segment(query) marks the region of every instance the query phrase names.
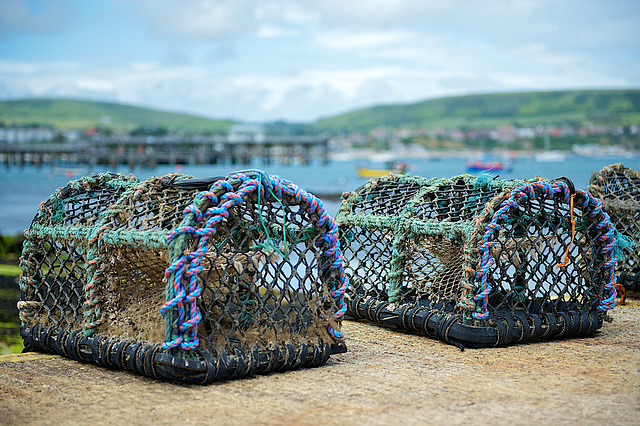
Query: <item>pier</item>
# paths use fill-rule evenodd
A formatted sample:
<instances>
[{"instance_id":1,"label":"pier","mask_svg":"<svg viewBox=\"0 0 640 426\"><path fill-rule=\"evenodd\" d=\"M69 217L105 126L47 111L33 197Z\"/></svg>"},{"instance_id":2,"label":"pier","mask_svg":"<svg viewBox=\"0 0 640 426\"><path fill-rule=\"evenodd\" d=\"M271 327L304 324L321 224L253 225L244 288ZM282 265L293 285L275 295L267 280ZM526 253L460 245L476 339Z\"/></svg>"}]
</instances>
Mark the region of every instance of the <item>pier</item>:
<instances>
[{"instance_id":1,"label":"pier","mask_svg":"<svg viewBox=\"0 0 640 426\"><path fill-rule=\"evenodd\" d=\"M38 166L60 164L85 165L91 167L97 165L107 165L114 168L121 164L125 164L132 168L139 167L153 168L159 164L249 164L255 159L267 165L277 161L283 164L309 164L314 157L324 164L329 162L328 137L323 135L307 136L286 136L257 138L236 136L186 137L169 135L160 137L148 136L138 137L124 136L104 138L86 139L71 143L44 143L0 144L0 161L7 167L22 167L26 164Z\"/></svg>"}]
</instances>

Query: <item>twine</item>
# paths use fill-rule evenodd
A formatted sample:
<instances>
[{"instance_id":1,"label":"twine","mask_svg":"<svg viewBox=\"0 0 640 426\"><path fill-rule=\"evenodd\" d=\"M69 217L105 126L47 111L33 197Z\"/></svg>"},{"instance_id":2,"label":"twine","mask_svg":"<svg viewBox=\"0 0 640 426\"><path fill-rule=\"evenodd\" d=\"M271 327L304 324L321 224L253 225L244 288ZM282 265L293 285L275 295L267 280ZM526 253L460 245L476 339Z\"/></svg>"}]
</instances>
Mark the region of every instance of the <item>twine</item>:
<instances>
[{"instance_id":1,"label":"twine","mask_svg":"<svg viewBox=\"0 0 640 426\"><path fill-rule=\"evenodd\" d=\"M169 283L167 301L161 309L161 313L167 322L166 340L162 348L167 349L179 346L185 350L195 349L199 346L198 325L202 318L196 303L202 291L197 281L198 274L203 268L202 262L208 248L207 242L217 231L217 225L229 216L229 209L242 203L249 194L257 191L259 200L273 198L284 208L281 199L284 195L292 197L299 203L304 202L309 205L307 212L311 214L318 214L317 227L328 227L328 231L324 233L316 243L317 248L325 241L329 247L323 252L327 259L319 269L337 271L341 283L340 287L330 292L330 296L338 301L340 307L333 315L333 319L339 319L348 309L343 298L349 282L343 268L343 259L338 240L338 228L332 218L327 214L321 200L289 181L276 176L257 171L249 171L229 175L226 180L221 180L214 183L209 191L203 191L197 195L194 204L185 209L183 224L168 234L167 241L170 246L179 235L193 235L198 242L195 250L187 254L180 254L164 272ZM166 315L170 311L177 311L177 335L173 334L172 325ZM345 336L342 332L333 328L330 323L326 326L330 334L340 340ZM203 217L201 209L206 199L211 201L212 207L208 208ZM196 230L194 218L196 222L207 221L201 228ZM286 224L283 223L283 236L286 252ZM217 197L214 193L224 191L223 195ZM231 182L239 183L236 190Z\"/></svg>"}]
</instances>

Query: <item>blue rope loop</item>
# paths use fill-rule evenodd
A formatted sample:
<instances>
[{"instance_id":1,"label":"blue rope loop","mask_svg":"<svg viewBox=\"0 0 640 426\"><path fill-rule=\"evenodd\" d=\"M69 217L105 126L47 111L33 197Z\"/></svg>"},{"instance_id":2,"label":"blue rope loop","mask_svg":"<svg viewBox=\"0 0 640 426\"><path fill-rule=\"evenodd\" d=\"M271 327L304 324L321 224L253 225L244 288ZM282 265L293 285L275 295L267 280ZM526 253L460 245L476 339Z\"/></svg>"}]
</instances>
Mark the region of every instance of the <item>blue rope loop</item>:
<instances>
[{"instance_id":1,"label":"blue rope loop","mask_svg":"<svg viewBox=\"0 0 640 426\"><path fill-rule=\"evenodd\" d=\"M317 247L327 245L323 253L328 260L319 266L322 275L328 270L338 277L340 285L330 292L330 296L337 300L340 308L332 315L334 319L339 320L347 310L344 295L349 285L349 281L343 267L343 258L338 239L338 228L334 220L327 214L321 200L291 182L276 175L269 175L259 170L230 173L225 179L213 183L210 190L201 192L196 196L193 204L184 209L182 225L170 232L167 240L169 244L176 244L176 238L181 235L193 235L198 243L192 253L183 253L164 271L167 282L167 301L160 311L166 322L167 332L163 349L178 347L185 350L195 349L199 346L198 326L202 318L196 303L202 291L197 277L203 268L202 261L208 249L208 240L217 232L216 225L229 216L229 208L242 204L246 195L258 191L258 196L268 201L280 201L284 195L294 198L298 203L303 201L309 205L308 214L318 213L317 227L328 229L315 243ZM342 332L333 328L330 323L326 326L331 335L339 339L345 337ZM177 324L170 324L166 314L170 311L177 311ZM207 200L211 202L211 206L203 213ZM173 334L174 326L179 331L177 336ZM205 222L200 228L195 225Z\"/></svg>"},{"instance_id":2,"label":"blue rope loop","mask_svg":"<svg viewBox=\"0 0 640 426\"><path fill-rule=\"evenodd\" d=\"M584 210L592 205L592 211L588 214L592 220L597 221L596 227L604 232L597 240L604 245L601 249L601 253L607 261L603 265L605 269L609 269L609 278L604 287L606 297L600 301L597 310L606 311L614 307L616 276L614 271L617 260L615 253L617 244L613 226L608 215L603 211L601 202L592 196L589 192L580 190L576 191L572 183L559 179L553 182L544 181L528 182L512 190L508 199L503 202L500 207L494 214L491 221L486 225L482 245L478 250L481 256L480 268L476 274L475 280L478 290L473 299L476 303L475 312L472 313L473 318L480 320L485 319L489 316L488 305L488 296L491 291L491 287L487 280L487 274L494 262L490 252L492 247L496 242L492 240L494 234L503 228L498 222L506 218L510 209L518 207L517 200L523 197L532 199L536 197L535 188L540 188L542 196L551 199L558 193L562 194L565 202L569 202L570 196L573 192L583 195L585 200L581 206Z\"/></svg>"}]
</instances>

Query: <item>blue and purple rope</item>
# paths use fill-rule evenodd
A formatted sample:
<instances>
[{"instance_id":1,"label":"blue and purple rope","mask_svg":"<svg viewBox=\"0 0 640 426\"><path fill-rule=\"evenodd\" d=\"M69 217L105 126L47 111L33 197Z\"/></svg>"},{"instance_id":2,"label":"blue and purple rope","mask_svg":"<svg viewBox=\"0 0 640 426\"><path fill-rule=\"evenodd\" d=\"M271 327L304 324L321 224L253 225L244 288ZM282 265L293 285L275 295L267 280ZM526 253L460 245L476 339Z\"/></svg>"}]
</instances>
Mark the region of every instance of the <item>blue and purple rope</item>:
<instances>
[{"instance_id":1,"label":"blue and purple rope","mask_svg":"<svg viewBox=\"0 0 640 426\"><path fill-rule=\"evenodd\" d=\"M492 240L493 234L500 231L502 227L498 222L507 218L510 209L518 207L517 199L524 197L531 199L536 197L535 188L539 188L547 198L552 199L556 193L562 192L565 202L570 202L571 196L569 186L563 181L552 182L540 181L525 184L512 190L508 199L501 204L500 209L495 212L490 223L486 226L482 244L479 250L481 257L480 267L476 274L475 280L480 283L479 290L472 299L476 302L476 311L472 314L475 319L486 319L489 315L488 306L488 298L491 288L487 281L487 274L494 261L490 253L490 249L496 242ZM588 192L579 190L585 200L581 207L585 209L592 207L589 217L595 222L598 229L605 231L597 239L603 245L601 252L607 261L603 266L609 270L609 278L604 287L607 297L600 301L597 309L602 312L612 309L614 305L616 277L614 270L617 259L614 253L617 242L614 236L614 229L606 212L602 211L602 203Z\"/></svg>"},{"instance_id":2,"label":"blue and purple rope","mask_svg":"<svg viewBox=\"0 0 640 426\"><path fill-rule=\"evenodd\" d=\"M160 310L163 318L169 309L177 307L179 334L174 340L167 334L167 339L163 345L164 350L178 346L186 350L194 349L200 344L197 335L198 324L202 318L196 302L202 291L197 282L198 273L203 269L202 261L207 251L208 240L217 232L216 225L229 216L229 209L244 202L245 195L258 190L261 198L266 199L270 196L280 199L285 195L293 198L299 203L303 201L309 205L308 214L318 213L319 218L315 225L324 228L328 223L329 230L315 243L318 248L325 241L329 248L323 253L329 260L319 267L323 270L329 269L338 271L341 286L330 293L331 297L339 300L340 308L334 314L334 318L338 320L347 310L343 295L350 284L343 268L343 259L338 240L338 228L332 218L327 214L321 200L300 188L292 182L275 175L270 176L260 172L257 179L244 173L236 173L214 183L209 191L200 192L192 204L183 211L185 219L191 214L196 223L207 220L200 230L193 226L181 226L172 231L167 238L170 245L178 235L191 234L198 240L197 248L189 254L183 254L166 269L165 276L171 284L169 288L171 297ZM343 333L328 324L328 331L337 338L344 338ZM200 208L205 202L207 198L212 205L203 215ZM227 191L220 196L215 196L214 189ZM236 191L230 181L241 181ZM185 287L183 282L186 275L189 284Z\"/></svg>"}]
</instances>

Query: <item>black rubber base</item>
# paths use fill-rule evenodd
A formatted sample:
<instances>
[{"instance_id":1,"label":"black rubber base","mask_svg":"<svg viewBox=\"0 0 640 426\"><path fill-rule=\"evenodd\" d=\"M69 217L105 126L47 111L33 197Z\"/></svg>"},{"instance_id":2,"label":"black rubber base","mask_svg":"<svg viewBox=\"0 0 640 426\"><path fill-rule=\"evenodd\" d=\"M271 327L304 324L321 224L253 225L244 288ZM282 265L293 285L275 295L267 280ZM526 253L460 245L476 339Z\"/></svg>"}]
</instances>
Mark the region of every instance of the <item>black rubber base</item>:
<instances>
[{"instance_id":1,"label":"black rubber base","mask_svg":"<svg viewBox=\"0 0 640 426\"><path fill-rule=\"evenodd\" d=\"M625 290L629 291L640 292L640 270L633 272L629 272L623 271L617 278L617 282L621 284L625 287Z\"/></svg>"},{"instance_id":2,"label":"black rubber base","mask_svg":"<svg viewBox=\"0 0 640 426\"><path fill-rule=\"evenodd\" d=\"M426 301L418 303L405 303L392 311L387 308L389 304L372 297L357 295L348 302L347 315L401 328L413 332L420 332L432 337L440 339L461 348L476 348L495 347L541 339L592 336L603 325L596 309L589 311L569 310L555 314L549 313L527 315L523 312L517 311L512 315L508 310L495 312L493 319L488 321L492 326L479 327L462 324L460 316L454 313L453 307Z\"/></svg>"},{"instance_id":3,"label":"black rubber base","mask_svg":"<svg viewBox=\"0 0 640 426\"><path fill-rule=\"evenodd\" d=\"M170 353L162 352L160 344L105 337L101 335L88 337L79 330L58 330L37 326L23 327L20 332L24 340L25 352L33 351L55 353L79 361L88 362L111 368L124 369L153 378L191 383L205 384L220 380L238 378L255 374L264 374L301 368L322 366L332 354L346 351L344 344L334 345L333 351L331 345L318 339L314 345L302 344L295 345L288 343L270 351L260 350L256 345L248 354L237 346L232 353L223 351L217 354L206 350L190 351L175 350Z\"/></svg>"}]
</instances>

